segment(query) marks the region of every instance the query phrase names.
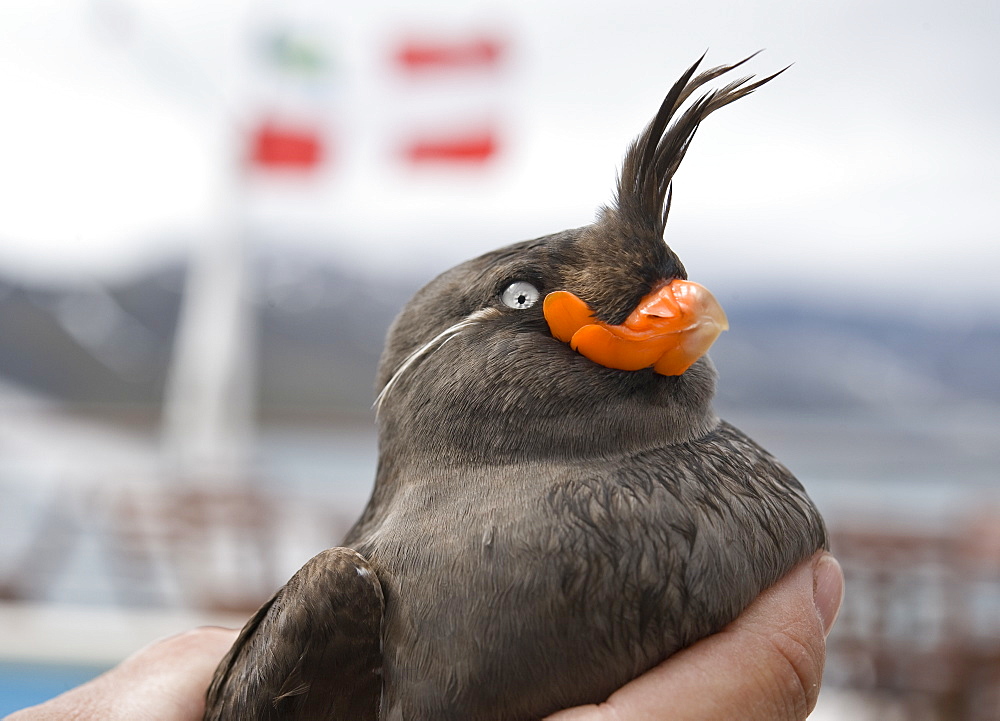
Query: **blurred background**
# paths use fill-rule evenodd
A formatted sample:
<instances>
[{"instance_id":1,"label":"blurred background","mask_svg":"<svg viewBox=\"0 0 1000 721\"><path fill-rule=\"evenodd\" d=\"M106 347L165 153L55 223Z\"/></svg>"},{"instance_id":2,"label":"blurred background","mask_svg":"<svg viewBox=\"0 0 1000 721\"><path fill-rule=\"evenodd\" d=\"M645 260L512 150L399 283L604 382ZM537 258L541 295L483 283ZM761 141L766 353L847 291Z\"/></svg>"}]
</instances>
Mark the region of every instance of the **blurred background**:
<instances>
[{"instance_id":1,"label":"blurred background","mask_svg":"<svg viewBox=\"0 0 1000 721\"><path fill-rule=\"evenodd\" d=\"M746 67L761 76L795 63L780 79L713 117L701 129L676 183L667 240L728 311L732 328L712 350L721 375L718 409L795 470L824 512L848 578L847 600L834 633L817 719L1000 719L1000 246L995 218L1000 189L1000 97L996 84L1000 6L994 2L651 2L374 2L361 5L247 0L5 0L0 5L0 630L0 714L41 700L97 673L155 637L207 622L237 625L312 554L337 543L369 496L376 457L372 404L374 371L388 324L413 291L441 270L495 246L589 223L611 196L620 159L676 77L708 48L708 66L767 49Z\"/></svg>"}]
</instances>

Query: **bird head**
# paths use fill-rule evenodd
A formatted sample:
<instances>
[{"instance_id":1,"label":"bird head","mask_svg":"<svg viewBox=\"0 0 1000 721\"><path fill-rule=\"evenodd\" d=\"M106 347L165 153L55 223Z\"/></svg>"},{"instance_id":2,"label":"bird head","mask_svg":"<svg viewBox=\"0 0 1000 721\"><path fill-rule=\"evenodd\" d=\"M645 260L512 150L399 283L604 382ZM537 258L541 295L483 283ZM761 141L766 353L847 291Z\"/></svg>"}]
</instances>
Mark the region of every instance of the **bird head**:
<instances>
[{"instance_id":1,"label":"bird head","mask_svg":"<svg viewBox=\"0 0 1000 721\"><path fill-rule=\"evenodd\" d=\"M700 59L672 86L655 117L626 151L614 201L600 210L594 224L510 245L468 261L443 273L420 290L394 321L379 368L377 405L383 458L400 455L423 463L425 454L438 463L552 458L584 458L591 455L624 452L697 438L718 423L710 405L717 375L705 352L727 324L721 307L708 290L688 280L684 265L662 238L670 208L672 180L701 121L717 109L749 93L778 74L754 82L747 76L691 98L701 87L746 61L697 73ZM406 454L395 453L395 444L406 444Z\"/></svg>"}]
</instances>

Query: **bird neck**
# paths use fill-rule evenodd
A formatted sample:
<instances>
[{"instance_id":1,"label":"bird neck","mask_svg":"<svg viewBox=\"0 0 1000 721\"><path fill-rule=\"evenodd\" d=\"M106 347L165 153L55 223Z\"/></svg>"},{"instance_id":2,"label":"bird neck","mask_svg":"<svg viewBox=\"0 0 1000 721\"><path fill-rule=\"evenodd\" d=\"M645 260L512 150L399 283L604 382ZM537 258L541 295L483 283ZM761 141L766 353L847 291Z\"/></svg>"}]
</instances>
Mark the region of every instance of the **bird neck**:
<instances>
[{"instance_id":1,"label":"bird neck","mask_svg":"<svg viewBox=\"0 0 1000 721\"><path fill-rule=\"evenodd\" d=\"M483 397L467 398L464 403L447 406L429 404L414 408L408 413L384 413L379 415L379 445L380 465L398 472L408 465L418 469L430 467L463 467L618 457L646 450L684 443L702 437L717 427L719 420L712 407L710 397L692 398L676 393L665 393L662 398L625 397L597 399L584 397L553 403L512 404L511 396L504 397L504 407L497 407L496 398Z\"/></svg>"}]
</instances>

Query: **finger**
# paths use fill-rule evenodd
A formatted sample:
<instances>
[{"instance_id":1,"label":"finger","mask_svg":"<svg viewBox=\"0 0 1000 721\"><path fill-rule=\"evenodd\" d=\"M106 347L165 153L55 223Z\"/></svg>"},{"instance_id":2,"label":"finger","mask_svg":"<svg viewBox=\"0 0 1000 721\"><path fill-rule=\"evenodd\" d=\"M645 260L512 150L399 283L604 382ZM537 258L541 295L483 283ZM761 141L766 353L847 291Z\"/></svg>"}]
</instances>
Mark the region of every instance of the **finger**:
<instances>
[{"instance_id":1,"label":"finger","mask_svg":"<svg viewBox=\"0 0 1000 721\"><path fill-rule=\"evenodd\" d=\"M70 719L77 721L143 721L150 718L159 721L199 721L204 713L205 692L215 668L238 635L238 630L215 627L202 627L155 642L138 651L114 668L87 683L66 692L38 706L15 713L3 721L42 721Z\"/></svg>"},{"instance_id":2,"label":"finger","mask_svg":"<svg viewBox=\"0 0 1000 721\"><path fill-rule=\"evenodd\" d=\"M707 638L677 654L616 692L603 704L568 710L549 717L550 721L605 721L624 719L654 721L659 719L708 721L737 718L753 721L788 721L804 719L816 703L825 659L825 637L834 623L843 595L843 574L837 561L828 553L819 553L762 593L741 616L721 632Z\"/></svg>"},{"instance_id":3,"label":"finger","mask_svg":"<svg viewBox=\"0 0 1000 721\"><path fill-rule=\"evenodd\" d=\"M118 677L111 679L117 686L125 686L140 707L146 707L148 699L156 699L163 721L185 721L189 719L201 719L204 712L205 693L216 667L238 636L238 629L205 626L154 642L127 659L113 672Z\"/></svg>"}]
</instances>

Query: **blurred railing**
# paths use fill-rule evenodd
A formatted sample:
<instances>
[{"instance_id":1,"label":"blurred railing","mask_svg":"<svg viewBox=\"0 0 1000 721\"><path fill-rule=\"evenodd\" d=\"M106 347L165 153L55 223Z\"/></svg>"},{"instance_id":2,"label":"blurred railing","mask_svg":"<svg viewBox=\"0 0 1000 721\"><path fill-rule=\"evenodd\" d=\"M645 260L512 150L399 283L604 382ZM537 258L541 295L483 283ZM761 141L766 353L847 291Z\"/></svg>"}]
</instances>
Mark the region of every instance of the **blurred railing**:
<instances>
[{"instance_id":1,"label":"blurred railing","mask_svg":"<svg viewBox=\"0 0 1000 721\"><path fill-rule=\"evenodd\" d=\"M845 569L847 591L842 612L828 643L827 683L894 696L907 712L906 718L975 721L1000 720L1000 514L984 512L937 529L892 526L891 520L881 524L846 526L833 529L833 550Z\"/></svg>"},{"instance_id":2,"label":"blurred railing","mask_svg":"<svg viewBox=\"0 0 1000 721\"><path fill-rule=\"evenodd\" d=\"M314 554L337 543L346 532L360 510L331 501L310 500L250 489L206 489L190 486L171 488L142 484L125 484L118 486L76 486L58 490L26 510L33 518L18 540L0 551L0 601L40 601L65 600L58 597L69 586L83 602L108 602L125 607L152 607L198 609L207 611L252 612Z\"/></svg>"}]
</instances>

